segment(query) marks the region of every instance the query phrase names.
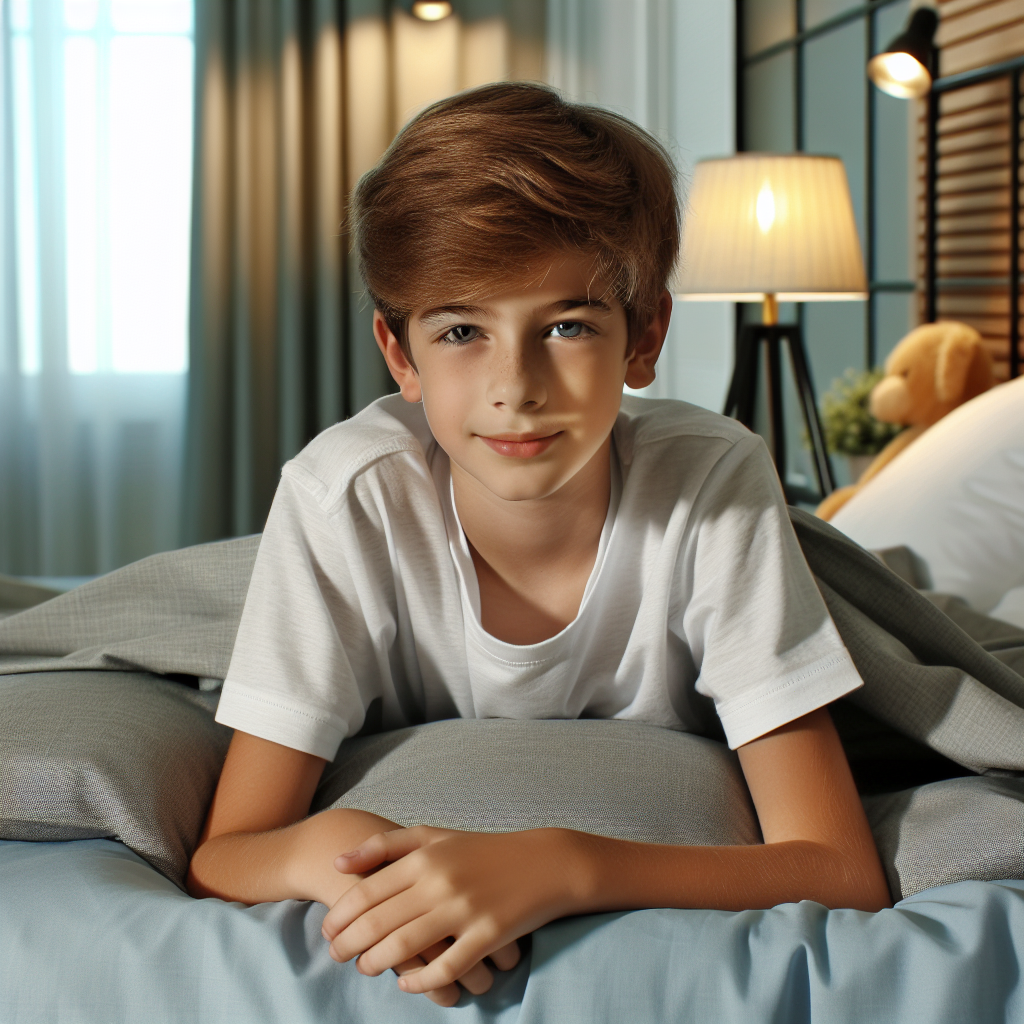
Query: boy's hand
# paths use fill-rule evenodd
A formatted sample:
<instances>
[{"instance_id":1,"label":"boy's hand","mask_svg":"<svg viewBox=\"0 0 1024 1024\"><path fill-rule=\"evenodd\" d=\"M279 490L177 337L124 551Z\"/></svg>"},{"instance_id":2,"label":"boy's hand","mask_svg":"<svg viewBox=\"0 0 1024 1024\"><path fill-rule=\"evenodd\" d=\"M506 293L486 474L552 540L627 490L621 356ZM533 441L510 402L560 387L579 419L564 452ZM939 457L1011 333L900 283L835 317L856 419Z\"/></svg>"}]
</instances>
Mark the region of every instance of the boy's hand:
<instances>
[{"instance_id":1,"label":"boy's hand","mask_svg":"<svg viewBox=\"0 0 1024 1024\"><path fill-rule=\"evenodd\" d=\"M390 968L402 968L399 986L408 993L424 993L444 988L459 980L473 991L471 974L486 955L502 970L515 965L519 954L514 940L552 920L575 912L583 897L576 845L569 830L541 829L505 834L482 834L419 826L376 834L334 862L342 873L365 873L386 864L345 892L326 916L322 929L332 956L341 963L359 955L358 970L373 977ZM418 955L431 962L420 968L407 962ZM455 941L436 956L439 945L451 938Z\"/></svg>"},{"instance_id":2,"label":"boy's hand","mask_svg":"<svg viewBox=\"0 0 1024 1024\"><path fill-rule=\"evenodd\" d=\"M493 973L482 961L477 961L458 981L424 993L427 998L439 1005L449 1007L456 1004L461 994L460 985L476 996L488 992L493 983ZM394 971L399 977L416 972L445 952L450 946L450 942L442 942L435 945L395 967ZM502 970L509 970L517 964L521 956L517 943L512 943L502 949L494 953L492 959L497 967Z\"/></svg>"}]
</instances>

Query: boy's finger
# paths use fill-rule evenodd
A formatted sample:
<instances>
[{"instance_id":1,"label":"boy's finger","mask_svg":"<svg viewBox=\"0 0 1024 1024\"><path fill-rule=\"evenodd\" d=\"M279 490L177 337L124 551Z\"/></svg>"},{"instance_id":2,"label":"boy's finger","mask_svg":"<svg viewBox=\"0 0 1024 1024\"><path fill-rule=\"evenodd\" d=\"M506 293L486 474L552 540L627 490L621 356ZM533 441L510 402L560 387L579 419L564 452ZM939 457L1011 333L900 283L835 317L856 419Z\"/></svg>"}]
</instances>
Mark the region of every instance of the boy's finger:
<instances>
[{"instance_id":1,"label":"boy's finger","mask_svg":"<svg viewBox=\"0 0 1024 1024\"><path fill-rule=\"evenodd\" d=\"M458 983L474 994L482 994L490 989L493 983L493 974L483 961L478 961L469 971L458 979ZM450 939L435 944L420 952L419 956L411 959L408 963L419 960L425 963L431 962L448 950L452 943Z\"/></svg>"},{"instance_id":2,"label":"boy's finger","mask_svg":"<svg viewBox=\"0 0 1024 1024\"><path fill-rule=\"evenodd\" d=\"M461 994L458 984L452 984L425 993L426 997L440 1006L447 1007L454 1006ZM420 956L416 956L393 969L398 976L413 972L423 967L425 962ZM448 947L439 943L437 947L437 956Z\"/></svg>"},{"instance_id":3,"label":"boy's finger","mask_svg":"<svg viewBox=\"0 0 1024 1024\"><path fill-rule=\"evenodd\" d=\"M397 860L409 853L440 838L446 831L425 826L416 826L409 828L401 828L374 834L353 850L341 854L335 860L335 868L344 873L361 873L384 862Z\"/></svg>"},{"instance_id":4,"label":"boy's finger","mask_svg":"<svg viewBox=\"0 0 1024 1024\"><path fill-rule=\"evenodd\" d=\"M482 945L479 937L468 934L456 940L446 953L436 959L420 970L414 971L399 979L399 987L404 991L412 993L423 993L450 983L465 975L470 968L486 954L486 946Z\"/></svg>"},{"instance_id":5,"label":"boy's finger","mask_svg":"<svg viewBox=\"0 0 1024 1024\"><path fill-rule=\"evenodd\" d=\"M379 937L376 942L359 942L365 951L358 957L357 967L361 973L375 977L397 964L402 963L446 938L448 929L437 912L424 914L406 922L376 930ZM457 980L462 973L473 965L471 961L465 963L462 970L450 977L445 978L436 985L425 987L422 991L443 986ZM335 943L335 947L347 937L343 934Z\"/></svg>"},{"instance_id":6,"label":"boy's finger","mask_svg":"<svg viewBox=\"0 0 1024 1024\"><path fill-rule=\"evenodd\" d=\"M499 970L505 971L510 970L517 965L521 957L521 952L517 941L514 941L491 953L489 958Z\"/></svg>"},{"instance_id":7,"label":"boy's finger","mask_svg":"<svg viewBox=\"0 0 1024 1024\"><path fill-rule=\"evenodd\" d=\"M392 899L374 907L336 935L331 944L331 954L334 959L343 962L366 953L410 925L423 918L432 908L399 898L399 902ZM415 946L391 942L387 948L392 955L386 962L375 957L360 961L360 968L365 973L371 973L365 968L372 963L374 974L378 974L420 952L430 945L446 937L445 929L435 928L433 934L417 931L417 938L422 937L423 941Z\"/></svg>"},{"instance_id":8,"label":"boy's finger","mask_svg":"<svg viewBox=\"0 0 1024 1024\"><path fill-rule=\"evenodd\" d=\"M388 843L388 837L410 830L398 828L393 831L378 833L365 840L356 848L342 853L334 861L335 868L342 873L361 873L389 860L397 859L402 853L391 853L392 849L396 848L393 843Z\"/></svg>"},{"instance_id":9,"label":"boy's finger","mask_svg":"<svg viewBox=\"0 0 1024 1024\"><path fill-rule=\"evenodd\" d=\"M473 994L478 995L486 993L493 985L494 976L482 961L479 961L457 979L459 984Z\"/></svg>"},{"instance_id":10,"label":"boy's finger","mask_svg":"<svg viewBox=\"0 0 1024 1024\"><path fill-rule=\"evenodd\" d=\"M339 934L382 903L410 888L416 878L391 866L388 870L374 874L354 885L341 896L326 915L322 924L322 936L332 943Z\"/></svg>"}]
</instances>

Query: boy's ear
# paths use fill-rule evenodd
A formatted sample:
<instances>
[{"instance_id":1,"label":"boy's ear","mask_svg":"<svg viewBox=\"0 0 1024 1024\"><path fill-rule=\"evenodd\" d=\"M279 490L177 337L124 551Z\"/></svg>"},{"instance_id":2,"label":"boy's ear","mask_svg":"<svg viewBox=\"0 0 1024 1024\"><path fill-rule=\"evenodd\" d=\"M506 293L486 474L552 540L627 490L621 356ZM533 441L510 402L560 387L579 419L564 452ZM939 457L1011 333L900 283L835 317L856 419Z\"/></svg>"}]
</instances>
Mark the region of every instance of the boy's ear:
<instances>
[{"instance_id":1,"label":"boy's ear","mask_svg":"<svg viewBox=\"0 0 1024 1024\"><path fill-rule=\"evenodd\" d=\"M655 379L655 366L666 337L672 311L673 301L671 293L666 289L661 294L655 314L649 325L637 340L627 361L625 384L632 389L639 390L653 383Z\"/></svg>"},{"instance_id":2,"label":"boy's ear","mask_svg":"<svg viewBox=\"0 0 1024 1024\"><path fill-rule=\"evenodd\" d=\"M391 331L379 310L374 309L373 328L375 339L383 355L392 376L398 385L403 398L409 403L418 403L423 399L417 371L396 337Z\"/></svg>"}]
</instances>

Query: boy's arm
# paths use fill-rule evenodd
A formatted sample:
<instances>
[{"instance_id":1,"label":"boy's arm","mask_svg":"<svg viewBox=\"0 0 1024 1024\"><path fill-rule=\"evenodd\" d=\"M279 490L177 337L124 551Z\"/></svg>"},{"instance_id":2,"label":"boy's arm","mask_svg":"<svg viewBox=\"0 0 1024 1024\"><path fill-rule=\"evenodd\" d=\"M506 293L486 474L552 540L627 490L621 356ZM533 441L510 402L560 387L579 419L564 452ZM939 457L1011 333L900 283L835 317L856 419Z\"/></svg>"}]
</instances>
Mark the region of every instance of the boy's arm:
<instances>
[{"instance_id":1,"label":"boy's arm","mask_svg":"<svg viewBox=\"0 0 1024 1024\"><path fill-rule=\"evenodd\" d=\"M657 907L739 909L762 908L810 898L827 906L875 911L891 904L885 877L840 741L826 709L819 709L738 749L761 825L765 845L728 847L678 847L628 842L557 829L542 829L504 835L484 835L423 828L400 830L374 836L339 863L346 872L366 872L389 860L393 862L348 889L324 920L324 931L338 960L360 955L360 970L376 975L445 935L457 939L450 950L422 969L399 980L404 991L418 992L444 984L468 963L555 918L571 914Z\"/></svg>"},{"instance_id":2,"label":"boy's arm","mask_svg":"<svg viewBox=\"0 0 1024 1024\"><path fill-rule=\"evenodd\" d=\"M346 809L330 810L306 817L326 760L236 730L233 737L199 844L191 860L186 883L189 893L198 898L213 897L250 904L291 899L314 900L331 907L345 891L360 880L360 874L342 875L333 868L334 856L373 835L400 826L365 811ZM485 965L475 962L458 981L474 993L488 990L493 977ZM419 967L445 950L437 943L394 967L399 974ZM425 993L435 1002L450 1006L460 997L457 985L446 983ZM492 959L500 969L510 969L519 960L518 948L511 946L498 950Z\"/></svg>"},{"instance_id":3,"label":"boy's arm","mask_svg":"<svg viewBox=\"0 0 1024 1024\"><path fill-rule=\"evenodd\" d=\"M250 904L291 898L316 900L330 906L351 883L338 886L326 869L333 849L341 849L350 837L399 827L385 819L367 814L362 823L357 816L330 812L306 818L326 760L237 730L233 737L199 843L191 861L186 884L192 896L213 897Z\"/></svg>"}]
</instances>

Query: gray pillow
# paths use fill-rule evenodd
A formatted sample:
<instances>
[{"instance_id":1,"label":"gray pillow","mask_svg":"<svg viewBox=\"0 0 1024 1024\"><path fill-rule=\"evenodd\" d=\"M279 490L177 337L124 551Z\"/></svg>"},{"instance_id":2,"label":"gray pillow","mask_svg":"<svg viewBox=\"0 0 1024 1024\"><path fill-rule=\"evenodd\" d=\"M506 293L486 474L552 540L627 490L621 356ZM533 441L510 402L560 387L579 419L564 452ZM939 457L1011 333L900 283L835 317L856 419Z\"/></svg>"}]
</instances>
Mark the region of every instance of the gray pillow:
<instances>
[{"instance_id":1,"label":"gray pillow","mask_svg":"<svg viewBox=\"0 0 1024 1024\"><path fill-rule=\"evenodd\" d=\"M555 826L642 842L699 845L735 845L761 842L756 816L735 754L718 741L633 722L597 720L456 720L438 722L344 742L334 763L326 768L312 808L348 807L371 811L404 826L423 824L475 831L498 832Z\"/></svg>"},{"instance_id":2,"label":"gray pillow","mask_svg":"<svg viewBox=\"0 0 1024 1024\"><path fill-rule=\"evenodd\" d=\"M181 887L224 760L232 731L212 721L218 694L204 692L142 672L72 671L0 676L0 839L49 841L109 837L121 840Z\"/></svg>"},{"instance_id":3,"label":"gray pillow","mask_svg":"<svg viewBox=\"0 0 1024 1024\"><path fill-rule=\"evenodd\" d=\"M928 888L968 879L995 880L1024 878L1024 779L987 776L973 776L943 780L894 793L865 797L863 801L894 898L901 899Z\"/></svg>"},{"instance_id":4,"label":"gray pillow","mask_svg":"<svg viewBox=\"0 0 1024 1024\"><path fill-rule=\"evenodd\" d=\"M348 806L374 812L402 825L425 824L480 831L508 831L556 825L635 841L701 845L757 843L761 840L756 818L735 754L714 740L635 723L595 720L560 721L450 720L346 741L324 773L312 810ZM230 731L212 721L218 696L146 673L77 671L0 676L0 839L53 841L101 837L118 838L181 887L231 738ZM931 886L967 879L1024 878L1024 780L975 776L948 780L864 800L894 897L901 898Z\"/></svg>"}]
</instances>

